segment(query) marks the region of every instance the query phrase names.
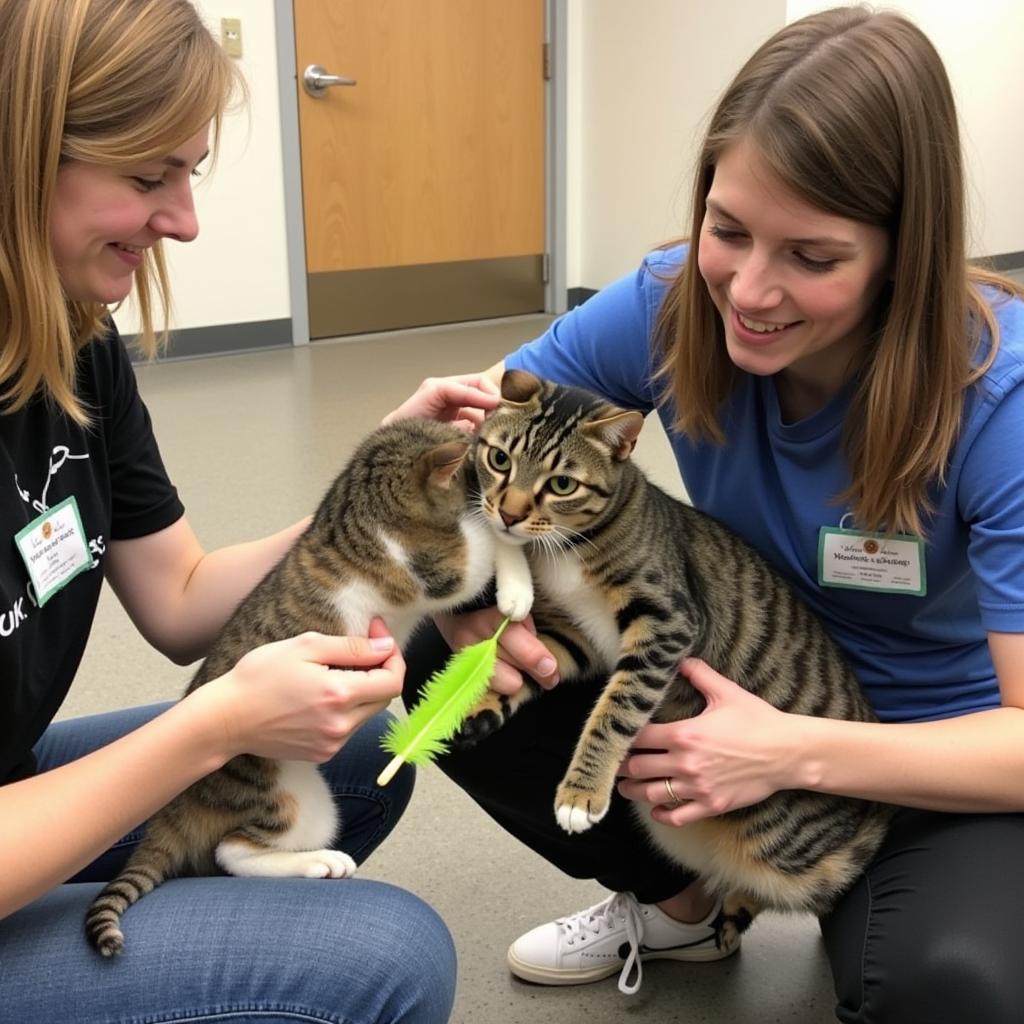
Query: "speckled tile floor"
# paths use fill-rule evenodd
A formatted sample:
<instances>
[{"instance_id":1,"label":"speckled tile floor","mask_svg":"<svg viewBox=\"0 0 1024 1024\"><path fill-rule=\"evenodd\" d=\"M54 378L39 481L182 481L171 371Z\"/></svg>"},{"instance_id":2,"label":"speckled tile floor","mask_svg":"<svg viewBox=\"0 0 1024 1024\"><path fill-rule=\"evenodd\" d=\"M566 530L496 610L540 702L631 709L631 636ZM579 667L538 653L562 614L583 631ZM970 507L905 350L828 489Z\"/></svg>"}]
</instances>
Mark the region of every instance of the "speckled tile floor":
<instances>
[{"instance_id":1,"label":"speckled tile floor","mask_svg":"<svg viewBox=\"0 0 1024 1024\"><path fill-rule=\"evenodd\" d=\"M363 874L407 887L427 899L448 922L460 952L460 979L452 1021L462 1024L558 1024L653 1021L686 1024L821 1024L833 1020L831 983L816 923L810 918L765 917L754 926L737 958L711 965L647 964L643 989L634 997L621 996L613 979L585 987L556 989L526 985L510 977L503 960L508 943L531 926L599 901L606 893L595 883L568 879L503 832L435 768L421 771L413 803L392 837L363 869ZM423 376L486 368L549 322L540 316L313 344L307 347L140 366L139 382L152 414L167 466L186 504L193 526L207 548L261 535L310 512L357 438L416 388ZM110 593L105 591L81 673L60 715L67 716L178 696L191 673L166 662L143 643ZM660 484L680 494L680 486L661 429L651 420L643 433L636 457Z\"/></svg>"}]
</instances>

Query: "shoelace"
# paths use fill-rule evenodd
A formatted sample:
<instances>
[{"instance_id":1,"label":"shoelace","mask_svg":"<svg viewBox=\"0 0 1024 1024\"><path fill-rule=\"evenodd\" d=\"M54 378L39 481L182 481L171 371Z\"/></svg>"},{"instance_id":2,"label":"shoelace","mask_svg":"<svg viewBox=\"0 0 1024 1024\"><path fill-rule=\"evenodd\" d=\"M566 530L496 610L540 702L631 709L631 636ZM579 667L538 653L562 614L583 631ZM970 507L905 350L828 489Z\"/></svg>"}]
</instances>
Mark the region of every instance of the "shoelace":
<instances>
[{"instance_id":1,"label":"shoelace","mask_svg":"<svg viewBox=\"0 0 1024 1024\"><path fill-rule=\"evenodd\" d=\"M642 962L639 955L643 928L643 919L636 900L631 893L617 893L597 905L556 921L572 946L578 938L586 938L590 934L599 935L604 927L615 927L617 917L624 921L629 948L629 952L619 977L618 988L623 994L632 995L639 990L642 980ZM635 980L629 981L635 969Z\"/></svg>"}]
</instances>

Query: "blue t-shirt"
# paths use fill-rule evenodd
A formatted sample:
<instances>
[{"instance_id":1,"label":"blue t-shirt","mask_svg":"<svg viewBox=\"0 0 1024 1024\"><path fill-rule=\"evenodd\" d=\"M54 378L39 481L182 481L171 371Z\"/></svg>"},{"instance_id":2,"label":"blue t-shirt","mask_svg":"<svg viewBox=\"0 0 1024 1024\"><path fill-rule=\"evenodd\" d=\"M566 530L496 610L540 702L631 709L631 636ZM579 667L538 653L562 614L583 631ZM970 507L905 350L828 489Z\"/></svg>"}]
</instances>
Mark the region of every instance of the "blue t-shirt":
<instances>
[{"instance_id":1,"label":"blue t-shirt","mask_svg":"<svg viewBox=\"0 0 1024 1024\"><path fill-rule=\"evenodd\" d=\"M551 325L547 333L506 358L507 367L525 369L558 382L585 387L626 408L659 412L692 503L731 526L788 576L844 650L882 721L915 721L944 718L999 706L1000 698L985 631L1024 632L1024 312L1024 301L986 291L1000 325L1001 341L994 364L966 397L961 430L944 488L933 489L937 513L929 525L925 552L927 590L924 596L821 587L818 581L819 528L839 526L850 510L834 500L850 483L841 434L852 391L849 386L813 415L797 422L783 423L773 379L743 373L720 417L727 443L694 442L672 430L672 404L659 405L660 385L653 383L652 328L669 282L678 271L685 247L651 253L637 272L617 281Z\"/></svg>"}]
</instances>

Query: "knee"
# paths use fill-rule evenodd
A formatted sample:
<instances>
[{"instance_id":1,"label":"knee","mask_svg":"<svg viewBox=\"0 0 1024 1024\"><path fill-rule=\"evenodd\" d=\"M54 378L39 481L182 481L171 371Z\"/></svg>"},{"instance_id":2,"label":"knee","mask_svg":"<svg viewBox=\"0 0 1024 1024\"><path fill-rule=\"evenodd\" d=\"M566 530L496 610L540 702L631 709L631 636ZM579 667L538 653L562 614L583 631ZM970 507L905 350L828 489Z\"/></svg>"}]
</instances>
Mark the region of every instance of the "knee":
<instances>
[{"instance_id":1,"label":"knee","mask_svg":"<svg viewBox=\"0 0 1024 1024\"><path fill-rule=\"evenodd\" d=\"M974 943L967 935L932 936L922 935L915 949L904 954L899 963L887 965L883 981L866 992L864 1024L904 1024L908 1021L927 1021L931 1024L1019 1024L1024 997L1020 968L1009 963L1006 950L994 950L985 943Z\"/></svg>"},{"instance_id":2,"label":"knee","mask_svg":"<svg viewBox=\"0 0 1024 1024\"><path fill-rule=\"evenodd\" d=\"M366 951L372 960L364 978L367 990L375 994L378 1021L411 1022L415 1024L443 1024L449 1020L455 992L457 965L455 947L448 929L438 914L427 904L411 893L388 886L382 888L382 896L372 926L372 947Z\"/></svg>"}]
</instances>

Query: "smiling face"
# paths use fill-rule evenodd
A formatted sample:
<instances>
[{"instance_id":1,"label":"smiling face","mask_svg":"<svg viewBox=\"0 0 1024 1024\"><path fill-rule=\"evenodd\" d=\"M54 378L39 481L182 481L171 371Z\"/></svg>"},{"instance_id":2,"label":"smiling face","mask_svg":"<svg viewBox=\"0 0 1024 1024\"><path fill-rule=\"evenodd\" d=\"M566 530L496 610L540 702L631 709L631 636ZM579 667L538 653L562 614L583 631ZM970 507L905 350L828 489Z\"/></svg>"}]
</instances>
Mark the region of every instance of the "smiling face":
<instances>
[{"instance_id":1,"label":"smiling face","mask_svg":"<svg viewBox=\"0 0 1024 1024\"><path fill-rule=\"evenodd\" d=\"M858 351L866 343L875 320L878 298L887 277L890 245L887 232L882 228L826 213L797 197L780 182L753 147L742 141L727 148L716 163L699 242L698 267L722 320L728 355L737 368L758 375L778 374L779 392L796 416L805 414L831 397L849 377Z\"/></svg>"},{"instance_id":2,"label":"smiling face","mask_svg":"<svg viewBox=\"0 0 1024 1024\"><path fill-rule=\"evenodd\" d=\"M69 159L58 171L50 213L50 241L65 294L71 301L115 303L124 299L131 290L136 269L143 263L143 253L159 240L167 238L188 242L199 233L193 202L191 176L208 152L209 130L205 128L165 157L127 167L96 164Z\"/></svg>"}]
</instances>

